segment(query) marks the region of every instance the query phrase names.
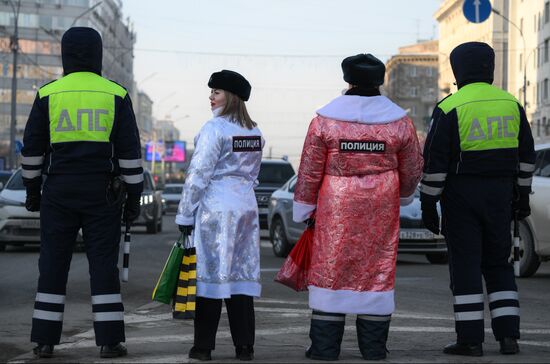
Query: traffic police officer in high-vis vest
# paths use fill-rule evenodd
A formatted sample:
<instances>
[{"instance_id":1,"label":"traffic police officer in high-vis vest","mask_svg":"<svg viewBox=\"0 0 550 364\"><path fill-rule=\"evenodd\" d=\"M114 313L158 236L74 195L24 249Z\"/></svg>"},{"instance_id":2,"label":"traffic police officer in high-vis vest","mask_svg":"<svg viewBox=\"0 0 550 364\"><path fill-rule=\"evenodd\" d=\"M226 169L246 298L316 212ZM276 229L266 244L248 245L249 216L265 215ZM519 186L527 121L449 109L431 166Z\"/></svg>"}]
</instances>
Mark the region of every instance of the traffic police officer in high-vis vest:
<instances>
[{"instance_id":1,"label":"traffic police officer in high-vis vest","mask_svg":"<svg viewBox=\"0 0 550 364\"><path fill-rule=\"evenodd\" d=\"M124 202L124 221L132 221L139 215L143 178L140 139L131 102L126 89L102 77L102 39L98 32L90 28L77 27L67 30L62 39L62 57L64 76L40 88L34 103L25 129L22 153L22 173L27 192L26 208L31 211L40 211L41 241L39 268L40 273L32 323L31 341L38 344L33 351L39 358L52 357L54 345L60 343L68 273L75 241L81 228L89 265L92 306L96 344L101 347L100 357L114 357L126 355L124 327L124 310L121 298L117 264L121 231L121 211Z\"/></svg>"},{"instance_id":2,"label":"traffic police officer in high-vis vest","mask_svg":"<svg viewBox=\"0 0 550 364\"><path fill-rule=\"evenodd\" d=\"M454 298L455 326L457 341L445 347L444 353L458 355L481 356L484 337L484 301L482 275L485 281L494 336L499 343L501 354L514 354L518 352L519 324L520 320L518 294L512 265L509 261L511 249L511 221L514 215L520 220L530 215L529 198L535 158L533 137L524 110L512 95L492 85L495 55L493 49L485 43L471 42L459 45L451 52L450 61L459 91L441 101L434 110L431 127L425 145L424 153L425 165L421 188L422 217L426 227L435 233L439 233L440 222L436 205L440 199L442 211L441 230L447 241L450 261L451 288Z\"/></svg>"}]
</instances>

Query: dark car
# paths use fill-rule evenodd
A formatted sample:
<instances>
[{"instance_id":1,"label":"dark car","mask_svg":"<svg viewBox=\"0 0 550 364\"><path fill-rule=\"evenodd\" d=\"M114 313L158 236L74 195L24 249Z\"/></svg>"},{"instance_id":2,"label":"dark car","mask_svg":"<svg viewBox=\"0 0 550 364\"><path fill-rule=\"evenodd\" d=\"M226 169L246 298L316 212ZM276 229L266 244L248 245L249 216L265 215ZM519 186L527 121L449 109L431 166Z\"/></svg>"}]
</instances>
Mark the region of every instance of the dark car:
<instances>
[{"instance_id":1,"label":"dark car","mask_svg":"<svg viewBox=\"0 0 550 364\"><path fill-rule=\"evenodd\" d=\"M145 226L147 233L152 234L162 231L162 191L157 189L154 181L149 171L145 170L144 173L144 189L141 198L141 214L132 225Z\"/></svg>"},{"instance_id":2,"label":"dark car","mask_svg":"<svg viewBox=\"0 0 550 364\"><path fill-rule=\"evenodd\" d=\"M265 159L267 160L262 160L258 180L259 183L255 190L256 199L258 204L260 228L263 229L268 229L268 223L267 219L269 203L272 193L285 184L295 173L295 172L291 164L285 160L277 160Z\"/></svg>"}]
</instances>

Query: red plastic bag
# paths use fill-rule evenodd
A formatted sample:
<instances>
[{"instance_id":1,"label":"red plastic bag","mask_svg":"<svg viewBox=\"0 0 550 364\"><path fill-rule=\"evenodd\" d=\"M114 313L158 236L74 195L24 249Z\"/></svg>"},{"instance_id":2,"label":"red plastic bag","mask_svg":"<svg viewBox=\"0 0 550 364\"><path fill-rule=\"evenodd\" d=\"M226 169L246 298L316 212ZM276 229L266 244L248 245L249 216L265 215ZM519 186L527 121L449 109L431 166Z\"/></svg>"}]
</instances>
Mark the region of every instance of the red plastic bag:
<instances>
[{"instance_id":1,"label":"red plastic bag","mask_svg":"<svg viewBox=\"0 0 550 364\"><path fill-rule=\"evenodd\" d=\"M275 281L291 288L296 291L306 291L311 258L311 247L313 242L314 228L309 226L304 232L289 254L275 278Z\"/></svg>"}]
</instances>

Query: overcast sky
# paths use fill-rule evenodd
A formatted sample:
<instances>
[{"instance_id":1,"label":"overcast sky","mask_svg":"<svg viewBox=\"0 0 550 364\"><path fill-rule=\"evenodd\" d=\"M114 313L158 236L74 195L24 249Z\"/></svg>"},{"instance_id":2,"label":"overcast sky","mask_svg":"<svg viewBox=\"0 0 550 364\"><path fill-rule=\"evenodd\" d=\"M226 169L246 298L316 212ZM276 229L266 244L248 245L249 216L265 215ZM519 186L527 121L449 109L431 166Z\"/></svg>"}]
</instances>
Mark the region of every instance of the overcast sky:
<instances>
[{"instance_id":1,"label":"overcast sky","mask_svg":"<svg viewBox=\"0 0 550 364\"><path fill-rule=\"evenodd\" d=\"M337 96L345 86L341 73L340 62L346 56L361 53L372 53L384 61L397 52L399 46L415 43L419 39L437 39L437 28L433 16L441 0L200 0L157 0L151 1L123 0L123 12L132 19L137 36L134 65L135 79L139 88L149 94L155 103L153 112L157 118L171 117L182 132L182 138L190 143L202 124L210 118L207 82L211 73L223 69L231 69L244 75L252 85L252 94L248 105L252 118L257 121L267 141L266 156L270 150L273 156L289 155L296 165L306 131L315 110Z\"/></svg>"}]
</instances>

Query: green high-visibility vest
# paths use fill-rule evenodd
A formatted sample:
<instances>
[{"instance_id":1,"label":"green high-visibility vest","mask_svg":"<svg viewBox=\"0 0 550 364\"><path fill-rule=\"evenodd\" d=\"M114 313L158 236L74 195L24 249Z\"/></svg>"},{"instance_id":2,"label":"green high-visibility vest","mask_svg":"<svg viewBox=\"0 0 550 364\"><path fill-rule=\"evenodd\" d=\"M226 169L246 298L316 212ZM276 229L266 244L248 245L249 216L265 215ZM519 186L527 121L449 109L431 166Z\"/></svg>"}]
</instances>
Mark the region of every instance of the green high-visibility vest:
<instances>
[{"instance_id":1,"label":"green high-visibility vest","mask_svg":"<svg viewBox=\"0 0 550 364\"><path fill-rule=\"evenodd\" d=\"M441 102L438 106L446 115L455 108L457 114L461 151L480 151L510 148L517 148L520 125L520 115L517 99L507 92L486 83L472 83L463 87L457 92Z\"/></svg>"},{"instance_id":2,"label":"green high-visibility vest","mask_svg":"<svg viewBox=\"0 0 550 364\"><path fill-rule=\"evenodd\" d=\"M124 98L127 92L124 88L94 73L88 72L74 72L39 89L39 98L49 97L48 104L49 108L50 138L50 143L75 142L109 142L111 132L113 127L115 112L115 96Z\"/></svg>"}]
</instances>

